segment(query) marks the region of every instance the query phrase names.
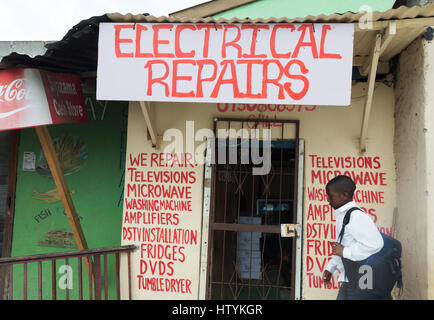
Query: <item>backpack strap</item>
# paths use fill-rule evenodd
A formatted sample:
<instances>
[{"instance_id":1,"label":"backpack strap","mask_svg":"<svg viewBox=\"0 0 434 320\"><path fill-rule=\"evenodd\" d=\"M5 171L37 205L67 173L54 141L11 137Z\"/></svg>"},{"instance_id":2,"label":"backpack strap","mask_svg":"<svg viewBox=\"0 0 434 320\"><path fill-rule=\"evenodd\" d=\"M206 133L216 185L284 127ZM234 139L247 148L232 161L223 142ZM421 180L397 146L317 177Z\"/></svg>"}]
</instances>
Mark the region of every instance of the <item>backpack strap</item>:
<instances>
[{"instance_id":1,"label":"backpack strap","mask_svg":"<svg viewBox=\"0 0 434 320\"><path fill-rule=\"evenodd\" d=\"M338 238L339 243L341 243L345 230L346 225L349 223L352 211L359 210L363 211L361 209L357 207L352 207L354 208L351 208L347 211L343 220L341 231Z\"/></svg>"}]
</instances>

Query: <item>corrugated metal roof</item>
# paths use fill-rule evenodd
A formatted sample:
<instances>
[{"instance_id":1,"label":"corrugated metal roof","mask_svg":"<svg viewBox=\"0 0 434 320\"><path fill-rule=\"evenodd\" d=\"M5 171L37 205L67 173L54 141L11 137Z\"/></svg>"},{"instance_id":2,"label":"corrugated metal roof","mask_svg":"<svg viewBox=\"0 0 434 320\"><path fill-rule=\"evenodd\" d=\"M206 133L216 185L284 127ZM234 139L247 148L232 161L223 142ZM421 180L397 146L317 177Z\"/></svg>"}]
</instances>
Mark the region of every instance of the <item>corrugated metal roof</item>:
<instances>
[{"instance_id":1,"label":"corrugated metal roof","mask_svg":"<svg viewBox=\"0 0 434 320\"><path fill-rule=\"evenodd\" d=\"M52 71L81 74L81 73L92 72L96 71L97 62L99 24L102 22L112 22L106 15L91 17L91 18L80 22L68 31L61 41L54 42L46 45L47 50L44 55L39 55L32 58L27 55L21 54L13 53L3 58L0 63L0 69L4 69L16 67L31 67L44 69Z\"/></svg>"},{"instance_id":2,"label":"corrugated metal roof","mask_svg":"<svg viewBox=\"0 0 434 320\"><path fill-rule=\"evenodd\" d=\"M424 33L427 27L434 24L434 4L421 7L417 6L409 8L404 6L383 12L372 12L372 29L363 29L358 22L366 17L366 12L352 13L312 16L297 18L273 17L265 19L235 19L194 18L156 17L145 14L126 14L112 13L82 21L71 29L62 40L47 45L47 51L44 55L31 58L25 55L12 54L2 59L0 69L22 66L28 66L57 71L77 73L95 73L97 64L98 37L99 23L104 22L159 23L355 23L354 48L355 66L363 65L369 56L377 33L382 31L391 22L397 22L397 33L380 58L381 61L387 61L397 55L413 41Z\"/></svg>"},{"instance_id":3,"label":"corrugated metal roof","mask_svg":"<svg viewBox=\"0 0 434 320\"><path fill-rule=\"evenodd\" d=\"M216 19L212 17L203 18L185 17L181 18L174 16L165 16L157 17L150 15L145 16L140 14L135 15L130 13L126 14L112 13L106 15L114 22L137 22L180 23L357 23L367 12L359 12L357 13L349 12L342 14L323 15L292 18L280 17L261 18L253 19L245 18L241 19L237 18L229 19L220 18ZM405 6L395 9L391 9L384 12L373 12L372 21L398 20L430 17L434 17L434 4L430 4L425 6L415 6L410 8Z\"/></svg>"}]
</instances>

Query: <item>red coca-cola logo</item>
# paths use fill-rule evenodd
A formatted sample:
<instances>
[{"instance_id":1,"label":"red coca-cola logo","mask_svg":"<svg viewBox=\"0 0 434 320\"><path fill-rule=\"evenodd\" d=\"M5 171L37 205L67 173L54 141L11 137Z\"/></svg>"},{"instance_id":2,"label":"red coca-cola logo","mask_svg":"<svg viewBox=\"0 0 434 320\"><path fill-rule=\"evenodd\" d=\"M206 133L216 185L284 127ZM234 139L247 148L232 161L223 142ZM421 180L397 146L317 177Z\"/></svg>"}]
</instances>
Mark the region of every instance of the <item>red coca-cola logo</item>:
<instances>
[{"instance_id":1,"label":"red coca-cola logo","mask_svg":"<svg viewBox=\"0 0 434 320\"><path fill-rule=\"evenodd\" d=\"M0 85L0 101L5 102L19 101L24 100L28 98L30 94L30 92L29 88L25 86L25 79L19 78L18 78L6 85Z\"/></svg>"}]
</instances>

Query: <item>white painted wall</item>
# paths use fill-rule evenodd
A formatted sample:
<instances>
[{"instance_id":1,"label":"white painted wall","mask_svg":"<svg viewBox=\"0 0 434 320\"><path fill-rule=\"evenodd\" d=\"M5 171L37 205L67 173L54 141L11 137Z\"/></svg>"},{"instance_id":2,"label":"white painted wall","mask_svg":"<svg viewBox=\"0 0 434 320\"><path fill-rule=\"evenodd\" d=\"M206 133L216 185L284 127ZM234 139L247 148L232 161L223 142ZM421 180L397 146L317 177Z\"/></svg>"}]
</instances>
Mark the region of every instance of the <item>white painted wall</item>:
<instances>
[{"instance_id":1,"label":"white painted wall","mask_svg":"<svg viewBox=\"0 0 434 320\"><path fill-rule=\"evenodd\" d=\"M425 55L425 77L427 90L426 91L426 114L424 128L423 130L425 133L427 149L427 168L426 172L427 186L427 201L428 207L426 212L427 220L427 251L426 249L427 259L428 288L427 297L429 300L434 299L434 215L433 217L434 209L434 137L434 94L433 90L434 78L434 43L430 42L424 41Z\"/></svg>"},{"instance_id":2,"label":"white painted wall","mask_svg":"<svg viewBox=\"0 0 434 320\"><path fill-rule=\"evenodd\" d=\"M433 233L434 219L433 213L434 187L434 151L433 147L434 141L434 94L432 90L434 66L434 44L422 39L418 39L401 54L397 76L395 124L396 128L395 141L395 152L397 172L397 204L398 208L396 236L403 244L403 263L404 291L402 299L434 299L434 294L434 237Z\"/></svg>"}]
</instances>

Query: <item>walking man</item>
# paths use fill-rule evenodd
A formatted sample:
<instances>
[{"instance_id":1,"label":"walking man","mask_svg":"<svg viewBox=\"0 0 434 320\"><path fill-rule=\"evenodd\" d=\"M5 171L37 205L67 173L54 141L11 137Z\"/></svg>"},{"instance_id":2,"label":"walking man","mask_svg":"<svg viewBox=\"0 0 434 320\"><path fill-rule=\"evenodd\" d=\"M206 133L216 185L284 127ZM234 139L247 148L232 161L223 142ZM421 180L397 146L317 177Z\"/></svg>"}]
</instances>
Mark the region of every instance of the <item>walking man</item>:
<instances>
[{"instance_id":1,"label":"walking man","mask_svg":"<svg viewBox=\"0 0 434 320\"><path fill-rule=\"evenodd\" d=\"M364 291L358 290L359 283L351 283L345 273L347 271L347 275L351 272L359 272L352 270L345 270L343 259L347 259L351 261L361 261L378 252L382 249L384 243L381 235L377 227L370 217L361 209L357 205L353 200L353 196L356 189L354 181L349 177L344 175L340 175L330 180L326 186L326 191L330 205L335 210L336 216L336 234L339 238L342 228L345 215L352 208L358 208L351 212L349 223L345 227L345 231L341 240L337 239L332 248L333 256L327 265L323 275L323 280L325 284L329 284L332 276L336 271L340 272L338 281L341 285L338 293L337 300L355 300L374 299L379 298L360 293Z\"/></svg>"}]
</instances>

